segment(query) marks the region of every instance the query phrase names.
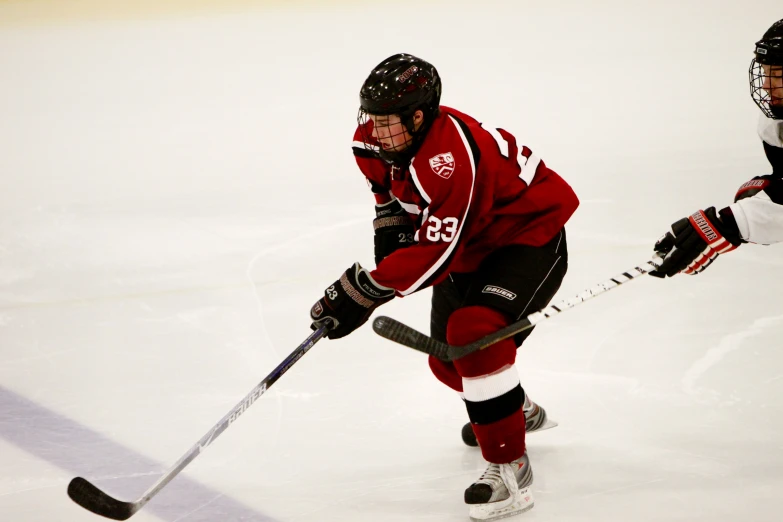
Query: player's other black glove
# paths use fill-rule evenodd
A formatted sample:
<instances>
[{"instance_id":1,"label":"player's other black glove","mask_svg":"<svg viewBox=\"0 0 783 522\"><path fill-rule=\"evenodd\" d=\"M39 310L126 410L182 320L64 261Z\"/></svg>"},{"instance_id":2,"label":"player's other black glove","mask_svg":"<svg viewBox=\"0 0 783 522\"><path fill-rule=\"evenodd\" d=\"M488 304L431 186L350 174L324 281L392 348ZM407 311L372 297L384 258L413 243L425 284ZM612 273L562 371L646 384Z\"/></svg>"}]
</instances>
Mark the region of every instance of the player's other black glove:
<instances>
[{"instance_id":1,"label":"player's other black glove","mask_svg":"<svg viewBox=\"0 0 783 522\"><path fill-rule=\"evenodd\" d=\"M731 251L738 247L742 242L736 222L730 208L725 208L718 213L713 206L705 210L700 210L689 217L683 218L672 224L671 229L655 244L654 249L663 259L661 266L648 274L661 278L673 276L679 272L694 275L702 272L721 254Z\"/></svg>"},{"instance_id":2,"label":"player's other black glove","mask_svg":"<svg viewBox=\"0 0 783 522\"><path fill-rule=\"evenodd\" d=\"M415 229L408 214L396 199L388 203L375 206L376 214L373 224L375 232L374 239L374 249L376 266L386 257L398 249L409 246L414 243L414 237Z\"/></svg>"},{"instance_id":3,"label":"player's other black glove","mask_svg":"<svg viewBox=\"0 0 783 522\"><path fill-rule=\"evenodd\" d=\"M396 295L393 289L384 287L375 282L368 271L357 262L344 273L340 279L326 289L322 298L315 303L311 310L310 314L313 321L312 328L316 329L324 324L327 319L333 320L333 325L327 334L327 338L334 339L346 336L365 323L375 308L392 299Z\"/></svg>"}]
</instances>

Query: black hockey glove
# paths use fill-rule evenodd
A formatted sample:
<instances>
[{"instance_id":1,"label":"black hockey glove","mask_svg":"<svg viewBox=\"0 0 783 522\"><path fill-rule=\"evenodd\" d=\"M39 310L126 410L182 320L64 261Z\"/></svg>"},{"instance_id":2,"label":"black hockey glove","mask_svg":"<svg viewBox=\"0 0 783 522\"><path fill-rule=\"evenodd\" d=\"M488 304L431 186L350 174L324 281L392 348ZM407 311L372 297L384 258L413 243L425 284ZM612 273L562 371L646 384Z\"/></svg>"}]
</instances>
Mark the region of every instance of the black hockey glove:
<instances>
[{"instance_id":1,"label":"black hockey glove","mask_svg":"<svg viewBox=\"0 0 783 522\"><path fill-rule=\"evenodd\" d=\"M714 206L707 209L698 211L689 217L681 219L672 224L671 231L666 233L654 246L654 250L664 258L660 267L648 274L661 278L671 277L681 272L691 275L701 273L721 254L728 252L738 247L742 242L736 222L730 209L724 207L719 216Z\"/></svg>"},{"instance_id":2,"label":"black hockey glove","mask_svg":"<svg viewBox=\"0 0 783 522\"><path fill-rule=\"evenodd\" d=\"M366 270L357 262L344 273L341 278L325 290L324 297L317 301L311 309L310 315L313 322L310 328L317 329L328 319L333 320L333 326L327 334L327 338L334 339L346 336L365 323L375 308L395 297L395 290L378 285Z\"/></svg>"},{"instance_id":3,"label":"black hockey glove","mask_svg":"<svg viewBox=\"0 0 783 522\"><path fill-rule=\"evenodd\" d=\"M401 206L397 199L383 205L375 205L376 217L373 222L375 232L374 239L376 267L386 257L398 249L409 246L414 243L414 237L415 229L408 214Z\"/></svg>"}]
</instances>

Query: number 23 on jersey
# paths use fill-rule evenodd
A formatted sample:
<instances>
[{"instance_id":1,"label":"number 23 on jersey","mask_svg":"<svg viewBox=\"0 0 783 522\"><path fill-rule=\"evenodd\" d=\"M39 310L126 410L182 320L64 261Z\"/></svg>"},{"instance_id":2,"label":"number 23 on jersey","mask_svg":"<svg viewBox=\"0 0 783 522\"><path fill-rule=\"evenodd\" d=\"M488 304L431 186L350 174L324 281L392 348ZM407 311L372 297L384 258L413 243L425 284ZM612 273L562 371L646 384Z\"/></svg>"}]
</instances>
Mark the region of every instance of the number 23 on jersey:
<instances>
[{"instance_id":1,"label":"number 23 on jersey","mask_svg":"<svg viewBox=\"0 0 783 522\"><path fill-rule=\"evenodd\" d=\"M447 217L442 220L435 216L430 216L427 220L429 224L426 231L426 235L427 239L433 242L443 241L447 243L453 241L456 232L458 227L459 220L454 217Z\"/></svg>"}]
</instances>

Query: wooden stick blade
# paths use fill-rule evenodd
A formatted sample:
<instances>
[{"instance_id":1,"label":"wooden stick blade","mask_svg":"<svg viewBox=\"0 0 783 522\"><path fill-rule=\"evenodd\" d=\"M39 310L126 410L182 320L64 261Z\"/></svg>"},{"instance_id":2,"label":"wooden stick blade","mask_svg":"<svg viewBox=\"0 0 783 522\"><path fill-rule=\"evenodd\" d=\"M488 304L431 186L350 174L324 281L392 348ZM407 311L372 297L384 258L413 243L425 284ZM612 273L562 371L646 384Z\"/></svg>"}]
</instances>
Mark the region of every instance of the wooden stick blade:
<instances>
[{"instance_id":1,"label":"wooden stick blade","mask_svg":"<svg viewBox=\"0 0 783 522\"><path fill-rule=\"evenodd\" d=\"M132 516L140 507L136 504L117 500L107 494L82 477L76 477L69 483L67 491L69 497L80 506L98 515L115 520L126 520Z\"/></svg>"}]
</instances>

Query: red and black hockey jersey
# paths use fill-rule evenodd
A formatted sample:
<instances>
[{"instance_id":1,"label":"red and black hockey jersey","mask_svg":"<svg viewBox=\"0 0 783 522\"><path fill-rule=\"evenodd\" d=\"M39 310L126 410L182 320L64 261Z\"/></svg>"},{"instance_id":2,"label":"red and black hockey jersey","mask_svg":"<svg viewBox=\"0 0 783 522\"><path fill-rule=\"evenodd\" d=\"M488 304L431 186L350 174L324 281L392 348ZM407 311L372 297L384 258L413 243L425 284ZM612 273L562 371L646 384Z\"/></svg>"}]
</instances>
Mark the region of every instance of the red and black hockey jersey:
<instances>
[{"instance_id":1,"label":"red and black hockey jersey","mask_svg":"<svg viewBox=\"0 0 783 522\"><path fill-rule=\"evenodd\" d=\"M407 295L441 281L451 272L473 272L489 253L501 247L514 244L542 246L558 233L578 207L578 199L570 186L510 132L477 121L469 116L447 107L441 107L440 113L433 123L418 151L406 169L391 166L377 156L378 142L362 142L362 136L371 136L371 129L358 128L354 137L354 152L357 163L370 184L379 204L396 198L411 217L416 227L416 243L408 248L397 250L381 262L371 274L379 284L395 289L399 295Z\"/></svg>"}]
</instances>

